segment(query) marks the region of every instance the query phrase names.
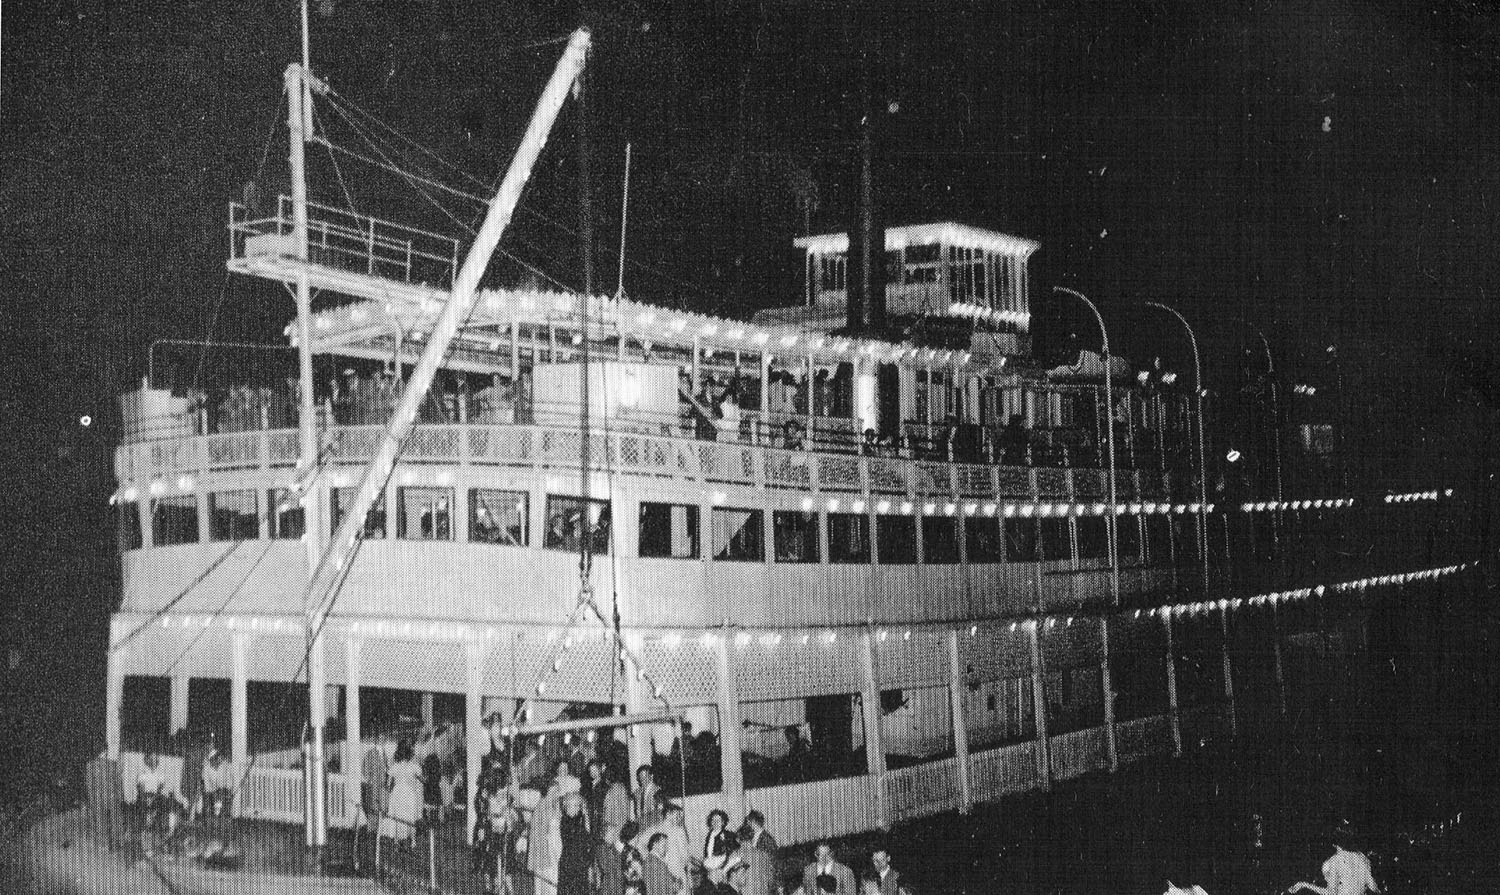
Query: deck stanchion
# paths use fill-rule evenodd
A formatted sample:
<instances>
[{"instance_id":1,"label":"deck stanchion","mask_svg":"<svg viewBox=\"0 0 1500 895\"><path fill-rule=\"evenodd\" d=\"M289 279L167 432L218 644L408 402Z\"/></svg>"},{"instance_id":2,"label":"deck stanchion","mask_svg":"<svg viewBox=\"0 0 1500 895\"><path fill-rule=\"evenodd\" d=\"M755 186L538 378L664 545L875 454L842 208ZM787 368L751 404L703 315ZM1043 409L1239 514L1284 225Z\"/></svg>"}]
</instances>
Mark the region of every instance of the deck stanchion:
<instances>
[{"instance_id":1,"label":"deck stanchion","mask_svg":"<svg viewBox=\"0 0 1500 895\"><path fill-rule=\"evenodd\" d=\"M888 801L885 795L884 780L886 770L883 743L880 725L880 691L875 670L874 643L874 634L866 629L861 638L862 691L861 696L868 773L875 781L877 824L881 830L890 829Z\"/></svg>"},{"instance_id":2,"label":"deck stanchion","mask_svg":"<svg viewBox=\"0 0 1500 895\"><path fill-rule=\"evenodd\" d=\"M1165 653L1168 714L1173 743L1173 755L1179 757L1182 753L1182 741L1177 691L1175 661L1170 610L1163 612L1163 623L1165 634Z\"/></svg>"},{"instance_id":3,"label":"deck stanchion","mask_svg":"<svg viewBox=\"0 0 1500 895\"><path fill-rule=\"evenodd\" d=\"M960 797L959 808L961 814L968 814L972 807L971 774L963 695L964 682L960 660L958 630L950 630L946 636L949 670L948 688L950 700L958 785Z\"/></svg>"},{"instance_id":4,"label":"deck stanchion","mask_svg":"<svg viewBox=\"0 0 1500 895\"><path fill-rule=\"evenodd\" d=\"M1118 756L1116 736L1115 703L1111 669L1111 654L1109 636L1109 616L1103 616L1100 621L1100 632L1102 649L1101 678L1105 731L1105 739L1107 762L1111 774L1118 770Z\"/></svg>"},{"instance_id":5,"label":"deck stanchion","mask_svg":"<svg viewBox=\"0 0 1500 895\"><path fill-rule=\"evenodd\" d=\"M1036 760L1039 783L1044 792L1052 789L1052 774L1049 736L1047 727L1046 704L1044 689L1045 681L1042 652L1040 646L1040 624L1034 619L1025 623L1027 627L1032 669L1033 710L1037 735L1036 746Z\"/></svg>"}]
</instances>

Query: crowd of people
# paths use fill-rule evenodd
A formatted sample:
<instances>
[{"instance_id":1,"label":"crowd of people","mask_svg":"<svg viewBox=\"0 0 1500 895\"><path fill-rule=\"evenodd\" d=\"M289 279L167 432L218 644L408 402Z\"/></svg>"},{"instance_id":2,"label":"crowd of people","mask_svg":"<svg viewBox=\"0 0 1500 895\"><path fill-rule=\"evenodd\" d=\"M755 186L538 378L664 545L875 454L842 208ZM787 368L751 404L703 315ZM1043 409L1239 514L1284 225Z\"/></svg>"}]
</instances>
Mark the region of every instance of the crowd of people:
<instances>
[{"instance_id":1,"label":"crowd of people","mask_svg":"<svg viewBox=\"0 0 1500 895\"><path fill-rule=\"evenodd\" d=\"M148 752L143 757L143 768L134 781L135 805L139 843L144 855L152 855L159 846L176 844L182 828L202 824L208 831L207 841L218 846L213 852L227 858L230 847L227 825L231 816L234 790L238 781L232 766L210 738L179 730L172 740L181 759L178 780L169 780L158 753Z\"/></svg>"}]
</instances>

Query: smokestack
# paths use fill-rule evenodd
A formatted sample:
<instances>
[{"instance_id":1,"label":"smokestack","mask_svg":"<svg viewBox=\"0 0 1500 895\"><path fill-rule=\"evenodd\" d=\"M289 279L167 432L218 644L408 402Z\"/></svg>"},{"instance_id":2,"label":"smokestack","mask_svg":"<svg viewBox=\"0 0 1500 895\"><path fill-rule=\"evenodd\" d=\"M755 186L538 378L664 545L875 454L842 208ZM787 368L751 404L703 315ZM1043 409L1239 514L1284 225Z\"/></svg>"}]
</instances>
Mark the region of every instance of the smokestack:
<instances>
[{"instance_id":1,"label":"smokestack","mask_svg":"<svg viewBox=\"0 0 1500 895\"><path fill-rule=\"evenodd\" d=\"M846 287L847 301L846 324L850 332L879 334L884 331L886 323L885 305L884 220L880 214L874 168L876 129L885 111L877 108L878 98L872 71L880 54L873 24L867 22L860 30L860 104L857 110L859 135L855 165L856 199L850 228Z\"/></svg>"}]
</instances>

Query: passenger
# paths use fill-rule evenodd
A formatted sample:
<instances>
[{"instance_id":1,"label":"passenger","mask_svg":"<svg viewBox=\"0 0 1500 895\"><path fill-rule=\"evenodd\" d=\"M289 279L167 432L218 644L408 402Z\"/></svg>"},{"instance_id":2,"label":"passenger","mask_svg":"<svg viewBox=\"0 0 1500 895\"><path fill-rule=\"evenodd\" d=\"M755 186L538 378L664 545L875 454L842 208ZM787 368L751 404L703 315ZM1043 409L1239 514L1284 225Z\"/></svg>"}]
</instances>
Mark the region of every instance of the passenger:
<instances>
[{"instance_id":1,"label":"passenger","mask_svg":"<svg viewBox=\"0 0 1500 895\"><path fill-rule=\"evenodd\" d=\"M680 895L684 890L683 883L672 874L667 858L668 845L666 834L657 832L647 838L647 855L644 868L644 885L645 895Z\"/></svg>"},{"instance_id":2,"label":"passenger","mask_svg":"<svg viewBox=\"0 0 1500 895\"><path fill-rule=\"evenodd\" d=\"M713 870L725 867L730 857L739 847L738 837L728 829L729 819L727 813L720 809L714 809L709 814L706 821L708 830L703 847L703 863L706 868Z\"/></svg>"},{"instance_id":3,"label":"passenger","mask_svg":"<svg viewBox=\"0 0 1500 895\"><path fill-rule=\"evenodd\" d=\"M222 754L216 749L211 749L201 770L205 816L220 817L228 814L232 805L234 781L232 768L225 762Z\"/></svg>"},{"instance_id":4,"label":"passenger","mask_svg":"<svg viewBox=\"0 0 1500 895\"><path fill-rule=\"evenodd\" d=\"M817 843L815 847L815 860L804 868L802 876L802 888L805 895L816 895L821 892L830 895L855 895L857 890L854 874L848 866L837 861L829 843L825 840Z\"/></svg>"},{"instance_id":5,"label":"passenger","mask_svg":"<svg viewBox=\"0 0 1500 895\"><path fill-rule=\"evenodd\" d=\"M875 881L875 892L870 895L909 895L909 891L900 883L900 874L891 865L889 852L883 848L877 848L871 855L873 875L867 879Z\"/></svg>"},{"instance_id":6,"label":"passenger","mask_svg":"<svg viewBox=\"0 0 1500 895\"><path fill-rule=\"evenodd\" d=\"M1285 891L1290 895L1304 890L1324 895L1362 895L1382 892L1373 878L1371 865L1366 855L1358 851L1346 850L1343 846L1348 843L1345 834L1341 832L1335 835L1333 843L1334 852L1323 864L1321 869L1325 882L1323 886L1304 881L1294 884Z\"/></svg>"},{"instance_id":7,"label":"passenger","mask_svg":"<svg viewBox=\"0 0 1500 895\"><path fill-rule=\"evenodd\" d=\"M759 809L752 809L747 814L739 833L741 840L746 846L760 849L774 855L778 846L777 841L765 828L765 817Z\"/></svg>"}]
</instances>

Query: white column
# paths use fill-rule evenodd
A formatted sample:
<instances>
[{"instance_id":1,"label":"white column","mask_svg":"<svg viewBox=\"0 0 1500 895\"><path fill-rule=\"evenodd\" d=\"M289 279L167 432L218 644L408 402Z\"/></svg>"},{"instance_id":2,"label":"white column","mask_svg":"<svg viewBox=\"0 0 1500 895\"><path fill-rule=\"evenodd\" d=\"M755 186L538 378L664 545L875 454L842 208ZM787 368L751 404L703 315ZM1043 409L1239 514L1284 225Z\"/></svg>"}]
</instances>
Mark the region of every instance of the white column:
<instances>
[{"instance_id":1,"label":"white column","mask_svg":"<svg viewBox=\"0 0 1500 895\"><path fill-rule=\"evenodd\" d=\"M248 710L247 655L249 635L237 632L232 636L231 653L230 728L230 759L237 775L243 774L248 765ZM242 796L242 786L236 786L234 793L234 815L239 815Z\"/></svg>"},{"instance_id":2,"label":"white column","mask_svg":"<svg viewBox=\"0 0 1500 895\"><path fill-rule=\"evenodd\" d=\"M358 638L348 637L345 642L345 682L344 693L345 739L343 751L342 765L347 797L358 800L361 792L363 755L362 745L360 688L362 684L362 643Z\"/></svg>"},{"instance_id":3,"label":"white column","mask_svg":"<svg viewBox=\"0 0 1500 895\"><path fill-rule=\"evenodd\" d=\"M466 811L472 811L478 791L481 762L482 756L490 750L488 731L483 727L484 701L482 694L485 648L482 642L470 642L465 645L466 674L465 713L466 753ZM470 820L467 824L467 839L472 845L474 825L469 814L464 814Z\"/></svg>"},{"instance_id":4,"label":"white column","mask_svg":"<svg viewBox=\"0 0 1500 895\"><path fill-rule=\"evenodd\" d=\"M1233 684L1232 666L1228 625L1228 615L1229 609L1226 604L1221 611L1221 628L1223 639L1222 660L1224 693L1227 704L1229 731L1231 738L1237 737L1237 715Z\"/></svg>"},{"instance_id":5,"label":"white column","mask_svg":"<svg viewBox=\"0 0 1500 895\"><path fill-rule=\"evenodd\" d=\"M1177 693L1175 663L1170 610L1164 610L1163 623L1165 634L1165 647L1166 679L1168 703L1167 710L1173 742L1173 756L1180 756L1182 752L1182 741Z\"/></svg>"},{"instance_id":6,"label":"white column","mask_svg":"<svg viewBox=\"0 0 1500 895\"><path fill-rule=\"evenodd\" d=\"M726 630L718 639L717 663L719 680L718 697L720 757L722 787L725 806L731 817L743 818L746 810L742 762L742 728L737 689L731 652L730 633Z\"/></svg>"},{"instance_id":7,"label":"white column","mask_svg":"<svg viewBox=\"0 0 1500 895\"><path fill-rule=\"evenodd\" d=\"M312 786L308 794L311 823L312 845L320 847L327 844L326 804L327 788L327 758L325 734L325 723L327 716L326 698L327 694L325 640L324 634L319 631L313 639L308 661L309 715L312 720Z\"/></svg>"},{"instance_id":8,"label":"white column","mask_svg":"<svg viewBox=\"0 0 1500 895\"><path fill-rule=\"evenodd\" d=\"M880 829L889 829L888 806L883 783L886 767L880 720L881 707L878 680L875 669L874 634L867 630L862 636L862 648L860 654L863 676L861 699L868 772L876 781L877 804L876 815Z\"/></svg>"},{"instance_id":9,"label":"white column","mask_svg":"<svg viewBox=\"0 0 1500 895\"><path fill-rule=\"evenodd\" d=\"M175 673L169 677L169 697L170 701L168 733L174 735L180 730L185 730L188 722L190 678L187 674Z\"/></svg>"},{"instance_id":10,"label":"white column","mask_svg":"<svg viewBox=\"0 0 1500 895\"><path fill-rule=\"evenodd\" d=\"M420 696L420 717L422 726L430 728L434 726L434 694L430 692L423 692Z\"/></svg>"},{"instance_id":11,"label":"white column","mask_svg":"<svg viewBox=\"0 0 1500 895\"><path fill-rule=\"evenodd\" d=\"M971 810L973 802L971 784L968 740L964 712L964 682L960 660L958 630L952 630L946 635L949 671L948 688L949 692L957 772L960 797L959 813L966 814Z\"/></svg>"},{"instance_id":12,"label":"white column","mask_svg":"<svg viewBox=\"0 0 1500 895\"><path fill-rule=\"evenodd\" d=\"M1101 675L1107 761L1109 770L1113 773L1118 770L1118 757L1116 736L1115 705L1111 668L1111 653L1109 635L1109 617L1101 617L1101 632L1102 652Z\"/></svg>"},{"instance_id":13,"label":"white column","mask_svg":"<svg viewBox=\"0 0 1500 895\"><path fill-rule=\"evenodd\" d=\"M1036 760L1040 785L1044 791L1052 789L1052 771L1050 761L1050 744L1047 726L1047 711L1044 688L1044 668L1040 642L1040 619L1027 621L1032 669L1033 697L1033 710L1037 733L1036 747L1037 751Z\"/></svg>"},{"instance_id":14,"label":"white column","mask_svg":"<svg viewBox=\"0 0 1500 895\"><path fill-rule=\"evenodd\" d=\"M107 656L105 717L105 736L107 757L113 760L119 760L121 747L121 720L123 705L124 661L124 645L117 645L118 626L112 618L111 625L111 643Z\"/></svg>"}]
</instances>

